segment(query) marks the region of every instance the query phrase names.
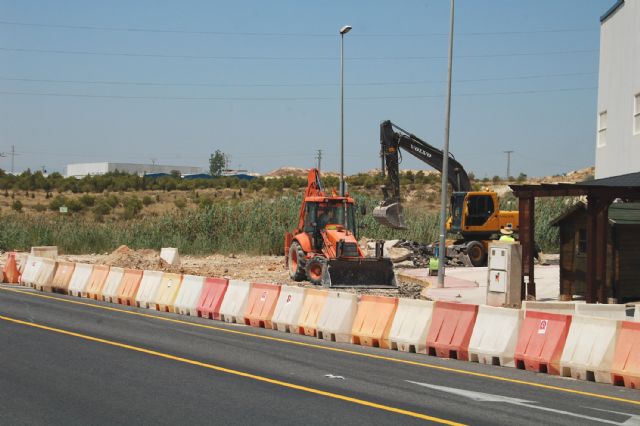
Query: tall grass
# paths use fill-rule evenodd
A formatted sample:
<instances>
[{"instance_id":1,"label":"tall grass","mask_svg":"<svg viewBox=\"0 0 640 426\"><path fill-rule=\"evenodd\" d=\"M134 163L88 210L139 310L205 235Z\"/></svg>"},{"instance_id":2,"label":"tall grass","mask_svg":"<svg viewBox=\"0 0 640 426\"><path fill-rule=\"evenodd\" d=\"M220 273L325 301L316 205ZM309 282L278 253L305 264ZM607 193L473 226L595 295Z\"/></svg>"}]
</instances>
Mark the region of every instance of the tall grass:
<instances>
[{"instance_id":1,"label":"tall grass","mask_svg":"<svg viewBox=\"0 0 640 426\"><path fill-rule=\"evenodd\" d=\"M278 254L283 253L283 235L297 225L300 201L299 197L283 197L272 200L222 201L198 210L187 209L158 216L147 216L126 220L115 220L104 223L92 221L81 215L57 216L14 213L3 215L0 224L0 250L25 250L37 245L57 245L63 253L98 253L109 252L123 244L133 248L143 248L178 247L182 253L189 254L225 253ZM403 231L392 230L376 223L371 214L376 202L372 197L357 197L358 205L366 205L367 213L364 217L358 214L358 235L382 240L401 238L423 242L431 242L437 238L439 226L439 215L415 209L404 209L408 229ZM549 222L568 207L567 200L551 199L536 202L536 240L543 250L549 252L558 251L558 234L556 229L549 227Z\"/></svg>"}]
</instances>

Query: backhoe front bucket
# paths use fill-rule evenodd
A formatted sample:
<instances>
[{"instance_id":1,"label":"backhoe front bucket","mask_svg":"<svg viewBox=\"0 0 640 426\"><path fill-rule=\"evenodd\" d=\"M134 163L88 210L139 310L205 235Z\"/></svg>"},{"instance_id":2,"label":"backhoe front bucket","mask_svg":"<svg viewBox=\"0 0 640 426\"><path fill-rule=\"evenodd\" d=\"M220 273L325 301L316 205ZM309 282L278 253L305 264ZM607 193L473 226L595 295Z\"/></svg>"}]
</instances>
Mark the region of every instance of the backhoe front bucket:
<instances>
[{"instance_id":1,"label":"backhoe front bucket","mask_svg":"<svg viewBox=\"0 0 640 426\"><path fill-rule=\"evenodd\" d=\"M373 209L373 216L376 221L383 225L396 229L407 229L404 219L402 205L398 202L383 206L379 206Z\"/></svg>"},{"instance_id":2,"label":"backhoe front bucket","mask_svg":"<svg viewBox=\"0 0 640 426\"><path fill-rule=\"evenodd\" d=\"M387 258L361 258L359 259L337 259L329 260L322 281L322 285L333 288L355 287L366 288L393 288L397 287L392 261Z\"/></svg>"}]
</instances>

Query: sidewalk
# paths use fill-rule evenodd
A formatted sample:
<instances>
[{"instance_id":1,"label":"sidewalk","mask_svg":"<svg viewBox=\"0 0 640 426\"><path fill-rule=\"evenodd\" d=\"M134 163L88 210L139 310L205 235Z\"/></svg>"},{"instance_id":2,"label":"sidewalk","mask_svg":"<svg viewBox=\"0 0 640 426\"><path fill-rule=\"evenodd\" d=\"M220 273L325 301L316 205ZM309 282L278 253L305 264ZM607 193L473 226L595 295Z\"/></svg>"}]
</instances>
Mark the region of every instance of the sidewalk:
<instances>
[{"instance_id":1,"label":"sidewalk","mask_svg":"<svg viewBox=\"0 0 640 426\"><path fill-rule=\"evenodd\" d=\"M428 269L415 269L402 271L402 278L406 278L413 282L421 282L425 287L420 294L432 300L453 301L464 303L479 304L486 304L487 267L459 267L446 269L444 288L437 288L437 277L428 275ZM559 265L535 265L536 299L541 301L558 299L559 291Z\"/></svg>"}]
</instances>

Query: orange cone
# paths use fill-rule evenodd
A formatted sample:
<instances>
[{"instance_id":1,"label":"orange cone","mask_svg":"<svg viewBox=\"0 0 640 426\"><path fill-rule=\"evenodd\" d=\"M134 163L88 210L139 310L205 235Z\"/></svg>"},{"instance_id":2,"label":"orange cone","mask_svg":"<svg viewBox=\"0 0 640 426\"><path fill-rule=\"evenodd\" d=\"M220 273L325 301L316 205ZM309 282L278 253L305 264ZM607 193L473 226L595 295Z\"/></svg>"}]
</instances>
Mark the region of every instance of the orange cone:
<instances>
[{"instance_id":1,"label":"orange cone","mask_svg":"<svg viewBox=\"0 0 640 426\"><path fill-rule=\"evenodd\" d=\"M16 252L9 252L8 255L7 260L4 266L3 271L3 282L15 284L19 283L20 272L17 267L16 260Z\"/></svg>"}]
</instances>

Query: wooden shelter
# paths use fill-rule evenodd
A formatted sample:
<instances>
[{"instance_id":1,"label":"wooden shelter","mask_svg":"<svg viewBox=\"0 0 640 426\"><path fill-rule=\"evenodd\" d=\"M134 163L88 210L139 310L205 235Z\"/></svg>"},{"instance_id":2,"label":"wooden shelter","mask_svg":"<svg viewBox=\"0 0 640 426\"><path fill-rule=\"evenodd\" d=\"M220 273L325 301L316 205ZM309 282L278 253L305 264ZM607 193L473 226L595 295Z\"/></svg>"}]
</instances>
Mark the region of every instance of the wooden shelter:
<instances>
[{"instance_id":1,"label":"wooden shelter","mask_svg":"<svg viewBox=\"0 0 640 426\"><path fill-rule=\"evenodd\" d=\"M640 202L640 172L572 184L509 185L519 200L519 237L522 248L523 265L521 281L522 297L535 299L536 293L533 257L534 251L535 207L535 199L539 197L580 196L586 196L587 200L586 215L586 255L585 298L588 303L607 303L606 273L607 265L607 235L609 227L609 207L614 200L619 200L625 202Z\"/></svg>"},{"instance_id":2,"label":"wooden shelter","mask_svg":"<svg viewBox=\"0 0 640 426\"><path fill-rule=\"evenodd\" d=\"M608 211L608 219L605 282L605 296L619 302L624 302L632 300L640 300L640 268L638 262L640 255L640 203L612 203ZM587 213L587 205L580 200L550 224L560 229L560 299L565 300L572 300L573 296L586 296L586 273L587 239L586 235Z\"/></svg>"}]
</instances>

